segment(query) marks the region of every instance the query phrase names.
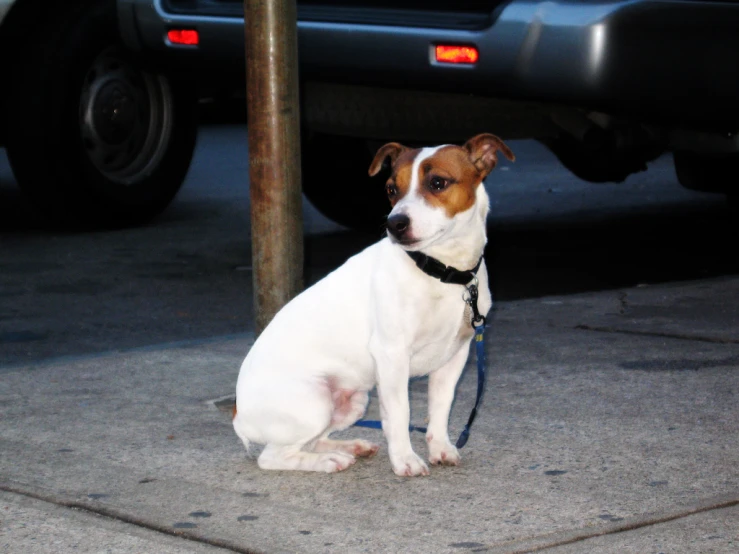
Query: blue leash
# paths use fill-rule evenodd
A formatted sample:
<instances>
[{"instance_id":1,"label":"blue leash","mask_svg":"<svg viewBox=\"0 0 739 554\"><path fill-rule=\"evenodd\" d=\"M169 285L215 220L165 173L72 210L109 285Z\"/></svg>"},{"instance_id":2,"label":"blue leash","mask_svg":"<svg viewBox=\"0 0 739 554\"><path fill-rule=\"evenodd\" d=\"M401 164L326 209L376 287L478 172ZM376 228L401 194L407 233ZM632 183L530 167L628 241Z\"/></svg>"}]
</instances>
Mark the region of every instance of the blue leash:
<instances>
[{"instance_id":1,"label":"blue leash","mask_svg":"<svg viewBox=\"0 0 739 554\"><path fill-rule=\"evenodd\" d=\"M485 320L475 328L475 345L478 377L477 386L476 400L467 422L456 443L456 447L460 448L464 447L468 440L471 426L475 418L483 395L486 375L485 370L485 359L484 342L483 337Z\"/></svg>"}]
</instances>

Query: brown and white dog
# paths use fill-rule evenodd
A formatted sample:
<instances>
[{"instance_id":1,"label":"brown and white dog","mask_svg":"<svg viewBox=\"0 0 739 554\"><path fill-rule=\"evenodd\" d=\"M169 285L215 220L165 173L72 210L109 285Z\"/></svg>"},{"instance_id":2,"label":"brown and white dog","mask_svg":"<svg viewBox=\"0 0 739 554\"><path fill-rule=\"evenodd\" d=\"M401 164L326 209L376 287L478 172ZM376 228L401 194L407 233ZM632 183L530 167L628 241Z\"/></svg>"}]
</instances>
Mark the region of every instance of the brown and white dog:
<instances>
[{"instance_id":1,"label":"brown and white dog","mask_svg":"<svg viewBox=\"0 0 739 554\"><path fill-rule=\"evenodd\" d=\"M485 222L490 203L482 181L496 165L498 150L511 161L515 159L509 148L495 135L481 133L460 146L448 145L416 149L390 142L379 149L368 171L374 177L389 158L393 171L385 187L392 207L388 220L388 236L346 261L343 265L289 302L265 329L243 361L238 379L234 429L247 448L250 442L266 445L258 459L259 468L332 472L347 469L358 456L372 456L380 447L363 440L331 440L330 433L351 427L365 413L371 388L377 385L384 432L394 473L405 476L428 475L428 466L412 449L409 433L408 378L429 374L429 419L426 436L431 464L458 465L461 456L449 439L447 426L455 387L466 362L473 331L463 285L444 283L422 272L406 251L419 251L461 271L473 268L479 263L487 240ZM492 304L484 260L477 271L480 312L486 315Z\"/></svg>"}]
</instances>

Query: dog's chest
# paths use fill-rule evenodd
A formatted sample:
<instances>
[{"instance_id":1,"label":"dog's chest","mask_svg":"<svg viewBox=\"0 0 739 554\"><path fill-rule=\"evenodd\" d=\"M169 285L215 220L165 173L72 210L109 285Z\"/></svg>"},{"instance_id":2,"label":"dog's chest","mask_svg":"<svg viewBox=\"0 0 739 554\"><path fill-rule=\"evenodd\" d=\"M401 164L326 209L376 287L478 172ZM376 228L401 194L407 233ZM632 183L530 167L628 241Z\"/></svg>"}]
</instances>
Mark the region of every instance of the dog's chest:
<instances>
[{"instance_id":1,"label":"dog's chest","mask_svg":"<svg viewBox=\"0 0 739 554\"><path fill-rule=\"evenodd\" d=\"M426 374L443 366L458 350L469 342L473 334L473 329L470 324L469 309L462 296L461 288L455 286L454 292L459 294L446 294L440 297L431 297L431 302L426 302L423 307L419 307L417 315L419 324L414 335L411 347L410 374L414 376Z\"/></svg>"}]
</instances>

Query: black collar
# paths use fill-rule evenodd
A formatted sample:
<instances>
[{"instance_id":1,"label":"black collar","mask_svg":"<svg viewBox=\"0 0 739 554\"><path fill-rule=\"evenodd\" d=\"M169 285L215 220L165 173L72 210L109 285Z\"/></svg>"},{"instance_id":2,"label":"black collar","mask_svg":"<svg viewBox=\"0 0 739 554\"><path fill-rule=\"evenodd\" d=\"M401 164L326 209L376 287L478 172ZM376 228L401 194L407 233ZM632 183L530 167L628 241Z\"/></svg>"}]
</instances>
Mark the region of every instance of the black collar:
<instances>
[{"instance_id":1,"label":"black collar","mask_svg":"<svg viewBox=\"0 0 739 554\"><path fill-rule=\"evenodd\" d=\"M482 262L483 256L481 256L476 265L472 270L461 271L451 266L447 266L438 260L418 251L405 251L415 262L419 269L430 276L438 279L442 282L462 285L466 285L473 280Z\"/></svg>"}]
</instances>

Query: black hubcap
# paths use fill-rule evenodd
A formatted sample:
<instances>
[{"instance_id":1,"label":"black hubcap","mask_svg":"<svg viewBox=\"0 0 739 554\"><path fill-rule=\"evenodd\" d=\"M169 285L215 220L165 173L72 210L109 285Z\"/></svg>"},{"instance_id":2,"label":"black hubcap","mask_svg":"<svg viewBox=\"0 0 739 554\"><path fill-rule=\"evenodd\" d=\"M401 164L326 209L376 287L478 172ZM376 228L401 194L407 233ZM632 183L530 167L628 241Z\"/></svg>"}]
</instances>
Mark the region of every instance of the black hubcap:
<instances>
[{"instance_id":1,"label":"black hubcap","mask_svg":"<svg viewBox=\"0 0 739 554\"><path fill-rule=\"evenodd\" d=\"M128 60L124 53L114 47L102 52L93 62L85 78L80 99L80 127L83 145L90 161L100 173L110 180L123 185L133 185L148 177L158 165L167 149L171 137L173 118L172 108L173 98L168 82L165 77L145 72Z\"/></svg>"},{"instance_id":2,"label":"black hubcap","mask_svg":"<svg viewBox=\"0 0 739 554\"><path fill-rule=\"evenodd\" d=\"M96 96L92 109L93 117L93 123L101 139L110 144L121 144L133 133L136 115L136 109L131 92L125 83L118 80L114 80L103 85Z\"/></svg>"}]
</instances>

